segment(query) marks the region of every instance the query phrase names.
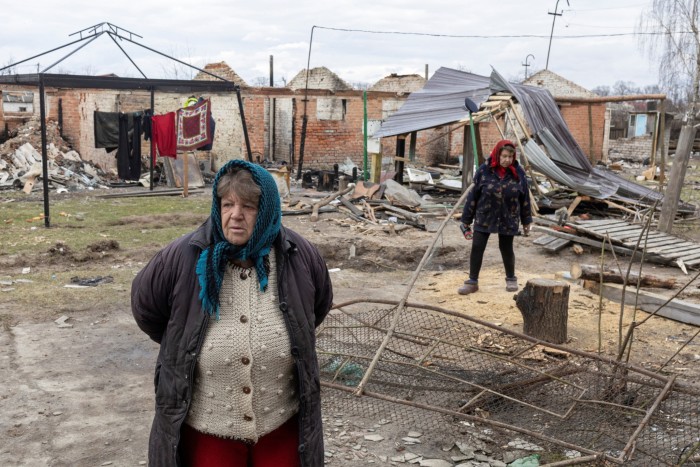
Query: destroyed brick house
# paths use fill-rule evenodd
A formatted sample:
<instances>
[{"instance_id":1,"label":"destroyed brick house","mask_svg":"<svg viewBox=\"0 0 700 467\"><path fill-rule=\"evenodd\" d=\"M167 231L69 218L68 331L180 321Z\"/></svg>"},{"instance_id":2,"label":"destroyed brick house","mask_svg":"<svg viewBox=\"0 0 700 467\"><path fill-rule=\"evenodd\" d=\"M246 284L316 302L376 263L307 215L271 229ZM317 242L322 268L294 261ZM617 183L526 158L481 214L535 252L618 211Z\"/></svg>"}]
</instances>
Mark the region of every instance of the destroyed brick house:
<instances>
[{"instance_id":1,"label":"destroyed brick house","mask_svg":"<svg viewBox=\"0 0 700 467\"><path fill-rule=\"evenodd\" d=\"M251 87L224 62L206 65L205 70L240 85L250 144L254 159L292 162L298 157L301 135L304 95L308 96L307 107L308 124L305 144L304 167L329 169L336 163L342 163L349 159L361 166L363 155L363 91L355 90L327 68L311 69L308 91L305 87L306 71L302 70L286 87ZM85 159L107 170L115 166L114 157L105 151L94 147L93 111L132 112L150 107L150 90L121 90L116 86L112 89L45 87L47 119L59 122L62 137ZM228 159L245 157L245 143L236 95L228 92L214 92L208 94L212 102L212 114L217 124L212 153L214 166ZM381 80L366 92L368 120L380 122L399 108L409 94L422 86L425 80L417 75L402 76L392 75ZM3 108L0 114L0 127L6 137L32 117L38 117L39 109L31 103L39 100L36 86L13 83L12 77L4 76L2 86ZM445 157L442 141L431 141L433 134L428 132L421 136L418 155L420 161L430 165L436 158ZM190 91L155 93L155 114L176 110L190 95ZM383 149L388 155L394 151L393 141L387 141ZM194 80L216 80L211 76L200 72ZM17 96L22 96L27 105L16 107ZM120 80L113 77L89 77L98 80ZM143 141L142 153L147 155L149 144Z\"/></svg>"},{"instance_id":2,"label":"destroyed brick house","mask_svg":"<svg viewBox=\"0 0 700 467\"><path fill-rule=\"evenodd\" d=\"M241 86L242 99L251 150L254 159L296 163L300 152L302 125L306 97L307 128L304 145L304 168L327 169L350 160L357 166L362 166L364 149L363 126L365 92L354 89L337 75L324 67L312 68L306 88L306 70L302 70L284 87L251 87L224 62L208 64L205 70ZM108 171L115 166L114 156L94 147L93 114L95 110L129 112L150 108L150 93L148 89L138 90L46 87L46 107L48 119L59 122L61 137L85 159ZM609 141L610 114L604 102L596 102L592 93L550 71L543 70L533 75L525 84L548 89L556 99L560 111L573 136L592 162L606 160ZM246 145L236 95L229 92L213 92L208 94L212 101L212 114L218 124L211 154L199 154L200 159L211 158L214 169L228 159L245 157ZM411 94L421 90L427 81L419 75L399 75L393 74L378 81L365 91L369 134L401 108ZM464 153L464 131L454 131L460 125L448 124L429 127L416 134L415 151L410 160L419 166L456 163L456 158ZM1 86L3 105L0 114L0 139L39 113L38 92L35 86L15 83L6 75ZM191 92L156 92L154 103L155 114L162 113L180 108ZM484 122L479 125L481 146L479 153L486 155L501 136L494 123ZM395 156L397 139L384 137L381 141L381 151L384 156ZM217 80L213 76L200 72L193 80ZM142 154L148 154L149 143L143 141ZM115 77L92 77L90 79L119 80ZM409 138L409 133L397 137Z\"/></svg>"}]
</instances>

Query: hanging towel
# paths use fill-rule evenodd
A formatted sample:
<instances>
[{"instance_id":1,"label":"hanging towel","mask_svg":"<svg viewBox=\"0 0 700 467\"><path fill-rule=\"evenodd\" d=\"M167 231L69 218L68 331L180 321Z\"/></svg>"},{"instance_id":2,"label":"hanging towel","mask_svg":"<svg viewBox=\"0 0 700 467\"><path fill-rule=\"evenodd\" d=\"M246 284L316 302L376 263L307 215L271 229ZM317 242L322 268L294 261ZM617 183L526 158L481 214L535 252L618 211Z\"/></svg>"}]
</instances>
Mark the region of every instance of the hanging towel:
<instances>
[{"instance_id":1,"label":"hanging towel","mask_svg":"<svg viewBox=\"0 0 700 467\"><path fill-rule=\"evenodd\" d=\"M119 112L108 112L94 111L94 130L95 148L105 148L109 152L115 150L119 145Z\"/></svg>"},{"instance_id":2,"label":"hanging towel","mask_svg":"<svg viewBox=\"0 0 700 467\"><path fill-rule=\"evenodd\" d=\"M184 151L194 150L212 142L211 125L211 103L209 99L205 99L195 105L177 111L177 149Z\"/></svg>"},{"instance_id":3,"label":"hanging towel","mask_svg":"<svg viewBox=\"0 0 700 467\"><path fill-rule=\"evenodd\" d=\"M152 155L154 163L156 162L156 149L160 156L164 156L176 158L177 154L175 120L176 116L175 112L171 112L161 115L155 115L151 117Z\"/></svg>"}]
</instances>

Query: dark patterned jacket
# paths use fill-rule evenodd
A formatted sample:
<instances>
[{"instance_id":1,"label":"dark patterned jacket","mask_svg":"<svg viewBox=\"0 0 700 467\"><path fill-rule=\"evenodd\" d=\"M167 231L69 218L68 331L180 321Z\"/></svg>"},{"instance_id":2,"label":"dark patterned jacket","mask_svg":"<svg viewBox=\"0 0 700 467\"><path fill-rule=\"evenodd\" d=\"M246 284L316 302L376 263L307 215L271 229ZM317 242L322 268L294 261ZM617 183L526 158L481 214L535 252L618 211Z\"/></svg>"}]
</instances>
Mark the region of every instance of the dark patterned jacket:
<instances>
[{"instance_id":1,"label":"dark patterned jacket","mask_svg":"<svg viewBox=\"0 0 700 467\"><path fill-rule=\"evenodd\" d=\"M491 167L491 157L479 167L474 178L474 187L469 194L460 221L467 226L473 224L473 230L488 233L495 233L507 235L517 235L520 221L524 225L532 223L531 208L529 198L528 185L525 173L516 160L512 163L518 175L518 180L510 170L506 170L503 179L500 178L495 167Z\"/></svg>"},{"instance_id":2,"label":"dark patterned jacket","mask_svg":"<svg viewBox=\"0 0 700 467\"><path fill-rule=\"evenodd\" d=\"M178 448L180 441L180 429L188 411L193 389L193 378L197 357L200 351L209 316L201 310L199 296L200 288L195 272L196 263L202 250L209 246L211 237L211 218L197 230L177 240L159 252L138 274L133 282L131 294L132 311L138 326L156 342L161 344L154 378L156 406L149 444L149 467L178 467L181 463ZM273 245L277 253L279 306L288 330L298 378L300 400L299 413L299 458L302 467L322 467L324 463L324 451L321 412L319 370L315 347L315 329L323 320L330 309L333 297L331 281L324 261L316 248L297 233L283 227Z\"/></svg>"}]
</instances>

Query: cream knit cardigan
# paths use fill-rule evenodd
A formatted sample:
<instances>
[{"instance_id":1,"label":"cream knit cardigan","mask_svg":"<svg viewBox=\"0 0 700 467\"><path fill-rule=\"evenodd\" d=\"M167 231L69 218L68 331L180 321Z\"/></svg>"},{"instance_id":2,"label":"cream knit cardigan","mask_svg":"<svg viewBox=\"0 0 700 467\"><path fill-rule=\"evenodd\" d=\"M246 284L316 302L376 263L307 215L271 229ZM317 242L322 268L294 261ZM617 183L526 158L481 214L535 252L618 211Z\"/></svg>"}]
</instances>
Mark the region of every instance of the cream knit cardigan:
<instances>
[{"instance_id":1,"label":"cream knit cardigan","mask_svg":"<svg viewBox=\"0 0 700 467\"><path fill-rule=\"evenodd\" d=\"M279 308L275 252L270 253L269 285L266 292L261 292L254 268L246 269L235 266L227 267L220 293L220 320L210 319L196 368L193 395L186 423L197 431L221 437L253 442L282 425L298 411L297 385L293 360L290 353L291 345L283 316Z\"/></svg>"}]
</instances>

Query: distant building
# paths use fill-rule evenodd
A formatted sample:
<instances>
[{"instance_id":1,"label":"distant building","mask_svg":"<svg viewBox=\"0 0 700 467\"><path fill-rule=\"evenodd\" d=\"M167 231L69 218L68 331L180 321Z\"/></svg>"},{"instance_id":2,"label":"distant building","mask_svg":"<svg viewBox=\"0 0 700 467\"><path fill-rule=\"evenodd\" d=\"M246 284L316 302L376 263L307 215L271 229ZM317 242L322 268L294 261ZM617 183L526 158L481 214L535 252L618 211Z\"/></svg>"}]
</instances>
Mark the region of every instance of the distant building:
<instances>
[{"instance_id":1,"label":"distant building","mask_svg":"<svg viewBox=\"0 0 700 467\"><path fill-rule=\"evenodd\" d=\"M610 113L606 110L606 102L593 102L598 96L594 93L579 85L549 70L540 70L525 80L523 84L547 89L556 100L563 117L568 126L571 133L581 148L588 156L591 161L605 160L607 156L609 141ZM586 102L587 98L592 101Z\"/></svg>"}]
</instances>

